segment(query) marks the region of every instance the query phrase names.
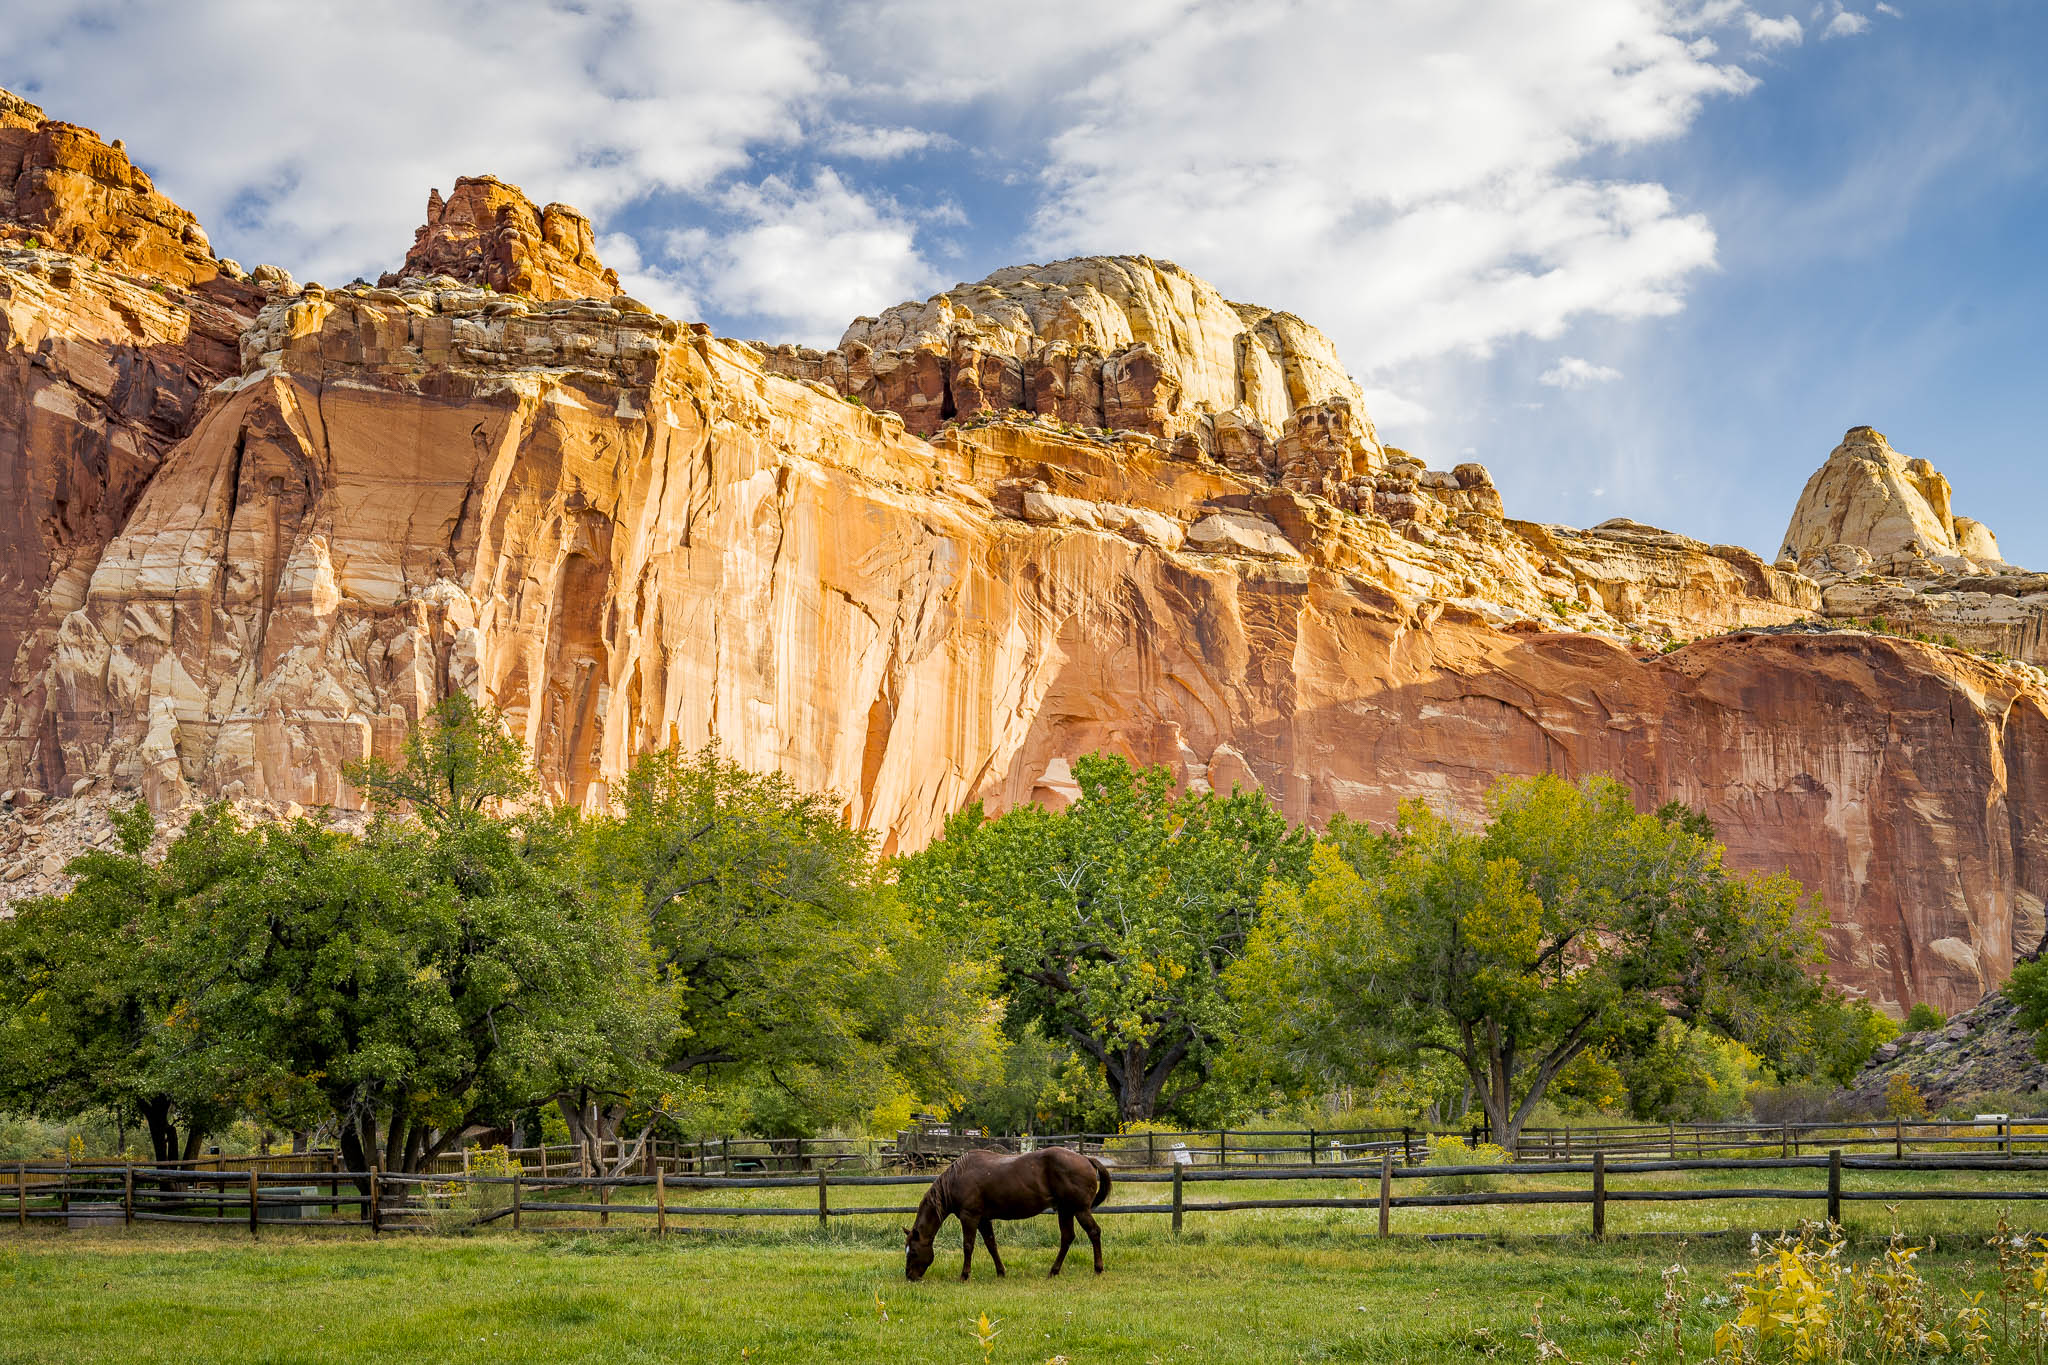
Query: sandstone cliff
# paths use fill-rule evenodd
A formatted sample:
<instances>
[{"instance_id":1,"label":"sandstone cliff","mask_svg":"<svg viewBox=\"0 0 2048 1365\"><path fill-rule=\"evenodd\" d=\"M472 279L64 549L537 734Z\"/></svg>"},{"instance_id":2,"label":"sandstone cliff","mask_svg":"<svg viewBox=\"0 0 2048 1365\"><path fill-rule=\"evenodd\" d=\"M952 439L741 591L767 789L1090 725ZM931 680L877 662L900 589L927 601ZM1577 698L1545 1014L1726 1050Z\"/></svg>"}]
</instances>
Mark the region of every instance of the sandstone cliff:
<instances>
[{"instance_id":1,"label":"sandstone cliff","mask_svg":"<svg viewBox=\"0 0 2048 1365\"><path fill-rule=\"evenodd\" d=\"M275 288L252 318L226 310L207 326L239 335L239 356L200 402L183 405L125 481L102 479L93 517L7 542L23 582L13 694L0 718L0 786L137 788L165 807L203 795L351 807L343 762L392 750L410 722L449 689L470 689L505 708L557 798L594 805L638 752L717 738L736 759L845 794L847 816L907 850L964 803L1065 799L1073 757L1106 745L1210 786L1258 785L1295 818L1388 817L1404 795L1473 810L1497 773L1617 773L1650 802L1681 798L1708 811L1743 866L1791 869L1830 905L1836 975L1887 1004L1972 1002L2041 931L2048 818L2036 813L2048 748L2048 689L2032 667L1832 623L1814 577L1626 520L1582 531L1510 520L1483 467L1436 470L1380 444L1329 343L1297 319L1238 304L1163 262L1121 257L1022 268L856 325L834 353L758 348L652 315L628 298L551 298L561 280L454 277L450 202L421 235L422 259L378 288ZM0 284L65 337L89 335L100 291L134 287L77 263L64 278L0 254ZM109 346L44 345L12 322L5 360L49 392L87 393ZM0 421L26 432L57 400L0 387ZM0 454L24 471L52 465L51 438L27 433ZM546 217L520 196L508 220Z\"/></svg>"}]
</instances>

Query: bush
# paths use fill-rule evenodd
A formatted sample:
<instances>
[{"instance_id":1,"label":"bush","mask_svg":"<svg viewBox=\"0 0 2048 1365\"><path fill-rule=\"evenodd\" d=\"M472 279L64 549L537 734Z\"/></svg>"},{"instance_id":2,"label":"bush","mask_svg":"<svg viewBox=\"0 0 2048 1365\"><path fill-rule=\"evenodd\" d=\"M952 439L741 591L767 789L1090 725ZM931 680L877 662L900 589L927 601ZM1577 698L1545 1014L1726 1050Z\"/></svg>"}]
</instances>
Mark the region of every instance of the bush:
<instances>
[{"instance_id":1,"label":"bush","mask_svg":"<svg viewBox=\"0 0 2048 1365\"><path fill-rule=\"evenodd\" d=\"M1149 1156L1161 1164L1171 1161L1169 1153L1174 1141L1188 1142L1190 1146L1199 1144L1201 1140L1178 1136L1185 1131L1172 1124L1138 1121L1125 1125L1117 1135L1105 1141L1105 1156L1113 1158L1125 1165L1144 1164ZM1173 1137L1163 1138L1147 1136L1168 1133L1177 1135Z\"/></svg>"},{"instance_id":2,"label":"bush","mask_svg":"<svg viewBox=\"0 0 2048 1365\"><path fill-rule=\"evenodd\" d=\"M511 1206L513 1192L508 1184L451 1181L423 1186L430 1211L430 1220L436 1233L447 1234L475 1225L486 1215ZM512 1159L507 1148L501 1144L488 1149L473 1146L470 1151L469 1175L477 1177L503 1178L522 1173L522 1166Z\"/></svg>"},{"instance_id":3,"label":"bush","mask_svg":"<svg viewBox=\"0 0 2048 1365\"><path fill-rule=\"evenodd\" d=\"M1907 1033L1923 1032L1943 1027L1947 1021L1946 1015L1939 1009L1925 1002L1916 1002L1908 1012L1903 1023L1903 1031Z\"/></svg>"},{"instance_id":4,"label":"bush","mask_svg":"<svg viewBox=\"0 0 2048 1365\"><path fill-rule=\"evenodd\" d=\"M1927 1113L1927 1105L1919 1089L1908 1076L1901 1072L1893 1075L1887 1085L1885 1094L1884 1109L1886 1116L1895 1119L1913 1119L1924 1118Z\"/></svg>"},{"instance_id":5,"label":"bush","mask_svg":"<svg viewBox=\"0 0 2048 1365\"><path fill-rule=\"evenodd\" d=\"M1450 1136L1432 1140L1426 1165L1432 1167L1479 1165L1493 1166L1510 1164L1513 1160L1512 1153L1487 1141L1470 1147L1462 1137ZM1429 1177L1424 1185L1430 1193L1457 1194L1489 1191L1498 1188L1498 1177L1486 1175L1446 1175Z\"/></svg>"}]
</instances>

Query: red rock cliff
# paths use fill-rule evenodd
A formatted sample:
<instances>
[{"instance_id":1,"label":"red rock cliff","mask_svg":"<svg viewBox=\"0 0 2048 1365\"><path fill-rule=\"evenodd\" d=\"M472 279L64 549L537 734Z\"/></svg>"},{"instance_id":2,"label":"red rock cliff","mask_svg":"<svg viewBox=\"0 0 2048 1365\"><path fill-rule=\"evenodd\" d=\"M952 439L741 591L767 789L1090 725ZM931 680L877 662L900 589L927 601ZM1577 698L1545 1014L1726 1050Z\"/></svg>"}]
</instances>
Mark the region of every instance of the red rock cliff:
<instances>
[{"instance_id":1,"label":"red rock cliff","mask_svg":"<svg viewBox=\"0 0 2048 1365\"><path fill-rule=\"evenodd\" d=\"M1405 795L1471 811L1499 773L1617 773L1649 803L1682 798L1710 814L1742 866L1791 869L1827 900L1836 975L1885 1003L1973 1001L2042 930L2048 689L2031 665L1830 624L1817 580L1749 553L1618 520L1586 532L1509 520L1483 467L1435 470L1379 444L1348 380L1306 324L1237 304L1158 262L1104 260L1004 271L969 310L905 305L945 357L937 423L924 387L899 391L930 441L895 413L846 401L853 362L724 342L615 298L561 299L428 278L417 261L385 287L282 292L241 331L239 363L201 402L173 401L154 445L93 413L47 435L34 424L101 381L92 302L49 303L53 283L0 255L0 284L35 302L44 336L11 322L0 421L19 433L0 449L46 509L98 498L63 539L17 525L8 546L23 580L13 696L0 716L0 783L134 785L162 803L219 793L347 805L346 760L395 748L407 725L453 688L504 707L558 798L596 805L636 754L679 738L844 794L848 817L910 849L964 803L1065 799L1075 756L1105 746L1172 767L1189 784L1260 786L1294 818L1387 817ZM1100 380L1150 365L1117 426L997 400L1061 344ZM996 356L965 419L960 360ZM36 354L58 355L67 397L54 393ZM105 437L106 472L71 454ZM118 439L148 451L115 477ZM1940 592L1899 579L1938 618Z\"/></svg>"}]
</instances>

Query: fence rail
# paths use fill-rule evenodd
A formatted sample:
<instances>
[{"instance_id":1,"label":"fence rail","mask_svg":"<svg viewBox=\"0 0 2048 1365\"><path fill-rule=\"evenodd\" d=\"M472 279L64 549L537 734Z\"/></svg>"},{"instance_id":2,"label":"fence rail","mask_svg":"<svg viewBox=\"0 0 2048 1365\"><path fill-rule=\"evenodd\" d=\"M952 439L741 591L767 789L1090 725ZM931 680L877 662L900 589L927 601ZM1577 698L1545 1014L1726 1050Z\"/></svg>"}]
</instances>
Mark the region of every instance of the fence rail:
<instances>
[{"instance_id":1,"label":"fence rail","mask_svg":"<svg viewBox=\"0 0 2048 1365\"><path fill-rule=\"evenodd\" d=\"M54 1221L72 1227L147 1222L246 1227L253 1237L276 1225L381 1232L474 1226L507 1220L518 1230L527 1217L595 1214L605 1230L617 1216L664 1237L673 1218L814 1218L822 1229L835 1218L907 1215L916 1207L865 1191L929 1185L931 1174L857 1174L820 1168L808 1175L642 1174L487 1175L196 1170L188 1166L14 1162L11 1218L18 1229ZM1187 1214L1289 1209L1376 1210L1380 1235L1389 1235L1394 1210L1427 1208L1588 1205L1592 1236L1605 1236L1607 1206L1612 1203L1771 1200L1824 1204L1827 1219L1839 1221L1845 1201L2048 1201L2048 1155L1939 1152L1892 1156L1851 1154L1838 1147L1823 1155L1612 1159L1602 1150L1587 1159L1531 1160L1508 1164L1438 1165L1398 1162L1390 1149L1371 1162L1253 1167L1174 1165L1164 1170L1117 1170L1117 1187L1170 1186L1169 1199L1107 1202L1097 1214L1169 1216L1177 1233ZM1791 1187L1755 1184L1646 1189L1609 1187L1610 1176L1704 1172L1731 1174L1810 1170L1825 1176L1824 1184ZM1992 1172L2043 1177L2031 1187L1845 1189L1845 1174ZM1394 1193L1400 1183L1455 1177L1565 1177L1590 1176L1585 1187ZM1231 1198L1228 1186L1239 1181L1353 1183L1377 1176L1377 1192ZM815 1206L679 1203L673 1195L815 1189ZM1188 1198L1188 1189L1219 1185L1216 1198ZM834 1190L857 1202L834 1204Z\"/></svg>"}]
</instances>

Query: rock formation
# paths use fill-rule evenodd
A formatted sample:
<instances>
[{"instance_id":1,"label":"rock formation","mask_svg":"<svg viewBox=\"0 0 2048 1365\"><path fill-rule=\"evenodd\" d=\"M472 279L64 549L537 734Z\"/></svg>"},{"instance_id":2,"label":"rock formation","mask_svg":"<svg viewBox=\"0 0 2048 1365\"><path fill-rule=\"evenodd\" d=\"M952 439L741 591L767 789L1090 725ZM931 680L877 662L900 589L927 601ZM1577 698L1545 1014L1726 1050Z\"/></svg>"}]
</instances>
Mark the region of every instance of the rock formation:
<instances>
[{"instance_id":1,"label":"rock formation","mask_svg":"<svg viewBox=\"0 0 2048 1365\"><path fill-rule=\"evenodd\" d=\"M1363 398L1325 335L1291 314L1228 301L1213 286L1172 264L1143 257L1093 257L1000 270L978 283L855 321L831 353L796 347L763 348L764 364L775 372L825 383L844 395L899 414L914 434L931 436L950 420L1032 412L1066 426L1136 432L1169 439L1237 471L1304 491L1328 492L1376 469L1385 458L1364 409Z\"/></svg>"},{"instance_id":2,"label":"rock formation","mask_svg":"<svg viewBox=\"0 0 2048 1365\"><path fill-rule=\"evenodd\" d=\"M0 89L0 220L11 220L9 237L115 265L137 274L179 285L199 285L223 273L195 216L156 191L149 177L130 162L120 140L108 145L89 129L47 119L40 108Z\"/></svg>"},{"instance_id":3,"label":"rock formation","mask_svg":"<svg viewBox=\"0 0 2048 1365\"><path fill-rule=\"evenodd\" d=\"M569 276L554 262L494 280L497 181L470 180L424 230L407 267L377 288L247 290L254 316L189 301L98 342L126 282L75 267L60 287L47 253L0 253L0 299L10 303L0 398L0 457L36 509L7 533L17 593L13 694L0 714L0 788L144 792L165 809L202 796L351 808L345 761L394 751L409 724L449 690L466 689L505 709L554 797L594 807L639 752L718 739L735 759L844 795L846 816L909 850L964 803L1066 799L1074 757L1107 746L1209 787L1258 786L1295 819L1385 818L1409 795L1472 813L1499 773L1617 773L1649 803L1684 799L1712 816L1740 866L1791 870L1828 903L1835 975L1887 1005L1971 1002L2040 937L2048 868L2048 685L2032 666L1830 622L1821 582L1753 555L1619 519L1584 531L1511 520L1482 466L1437 470L1380 443L1327 341L1297 319L1238 304L1164 263L1119 257L1023 268L857 325L834 353L765 350L655 316L626 298L552 298ZM175 385L159 432L92 398L108 356L170 346L179 330L239 337L239 356L200 402ZM37 434L64 402L87 414Z\"/></svg>"},{"instance_id":4,"label":"rock formation","mask_svg":"<svg viewBox=\"0 0 2048 1365\"><path fill-rule=\"evenodd\" d=\"M1787 529L1782 554L1803 565L1913 577L2004 569L1993 533L1980 522L1952 515L1950 484L1927 460L1907 457L1892 449L1884 435L1867 426L1853 427L1806 484Z\"/></svg>"},{"instance_id":5,"label":"rock formation","mask_svg":"<svg viewBox=\"0 0 2048 1365\"><path fill-rule=\"evenodd\" d=\"M489 176L459 178L446 202L437 189L429 192L426 222L418 231L401 271L381 278L381 285L395 284L402 276L448 276L460 282L546 301L618 294L618 276L597 258L592 224L581 213L558 202L538 209L519 188Z\"/></svg>"}]
</instances>

